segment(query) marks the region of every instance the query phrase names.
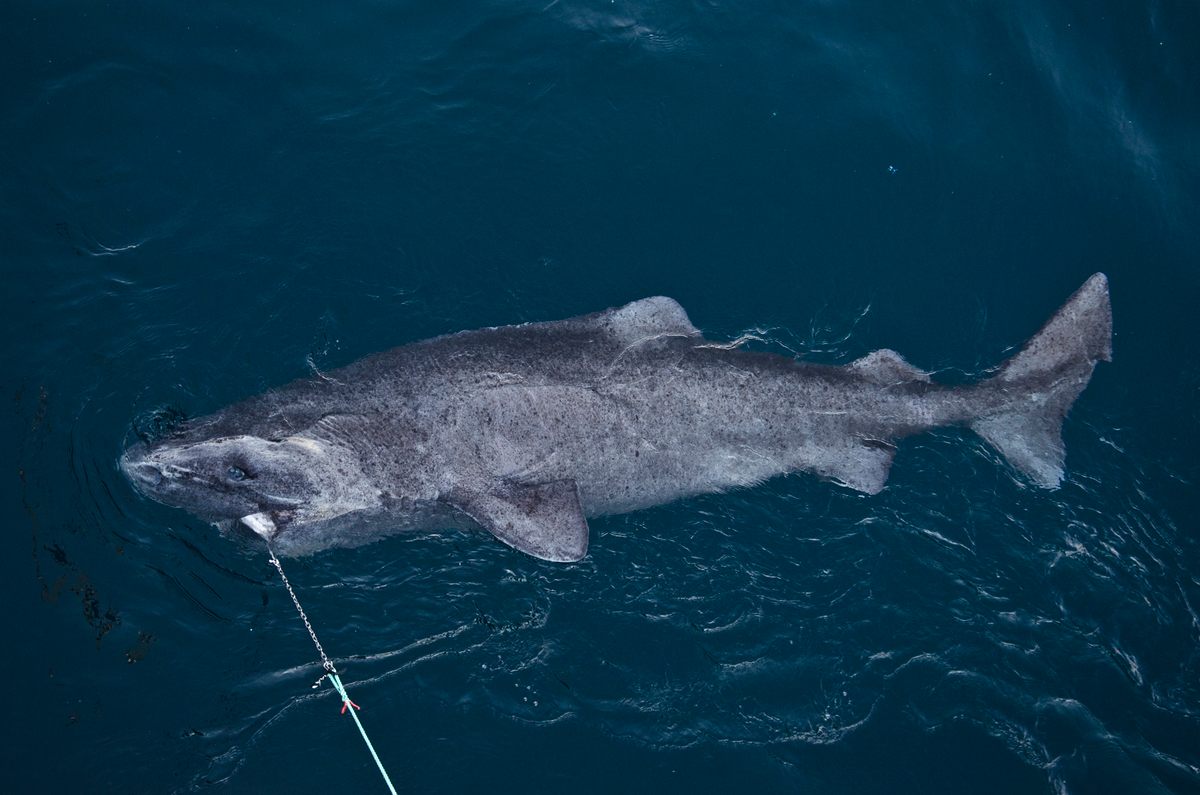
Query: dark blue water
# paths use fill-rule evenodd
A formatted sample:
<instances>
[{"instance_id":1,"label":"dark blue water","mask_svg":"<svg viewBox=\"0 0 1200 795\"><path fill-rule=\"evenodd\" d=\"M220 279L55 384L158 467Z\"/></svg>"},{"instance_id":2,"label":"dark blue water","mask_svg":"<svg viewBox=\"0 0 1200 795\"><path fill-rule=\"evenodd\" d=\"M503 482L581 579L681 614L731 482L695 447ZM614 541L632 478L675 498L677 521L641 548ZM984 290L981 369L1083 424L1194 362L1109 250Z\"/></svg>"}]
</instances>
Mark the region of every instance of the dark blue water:
<instances>
[{"instance_id":1,"label":"dark blue water","mask_svg":"<svg viewBox=\"0 0 1200 795\"><path fill-rule=\"evenodd\" d=\"M592 523L591 555L567 568L523 557L481 534L433 533L287 562L287 568L393 776L405 791L940 793L1200 792L1200 477L1196 309L1200 299L1200 9L1192 2L671 3L543 0L536 3L5 3L0 13L0 257L4 278L4 603L7 668L4 791L381 791L372 762L329 688L313 691L314 651L262 551L235 544L188 515L137 498L114 466L134 430L170 410L192 415L380 349L463 328L564 317L659 293L677 297L708 336L840 364L885 345L952 382L974 379L1020 344L1090 272L1110 275L1116 323L1115 363L1101 366L1067 422L1068 480L1059 492L1033 490L970 434L947 430L903 443L886 492L867 498L805 476Z\"/></svg>"}]
</instances>

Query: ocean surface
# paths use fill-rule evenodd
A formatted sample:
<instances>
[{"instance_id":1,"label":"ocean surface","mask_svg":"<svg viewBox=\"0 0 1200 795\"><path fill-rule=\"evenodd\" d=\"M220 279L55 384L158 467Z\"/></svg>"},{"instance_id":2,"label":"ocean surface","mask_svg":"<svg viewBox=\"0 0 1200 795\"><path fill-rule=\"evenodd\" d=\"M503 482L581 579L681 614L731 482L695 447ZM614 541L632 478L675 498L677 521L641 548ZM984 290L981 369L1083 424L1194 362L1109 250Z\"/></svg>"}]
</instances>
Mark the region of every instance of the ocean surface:
<instances>
[{"instance_id":1,"label":"ocean surface","mask_svg":"<svg viewBox=\"0 0 1200 795\"><path fill-rule=\"evenodd\" d=\"M805 475L592 522L591 554L578 566L538 562L481 533L427 532L283 562L392 777L403 792L1200 793L1200 334L1200 6L1190 1L673 2L669 1L115 3L6 1L0 12L0 263L4 277L2 562L6 678L3 792L384 792L378 773L333 690L320 687L313 647L263 550L135 494L115 466L124 446L155 428L386 348L461 329L566 317L661 293L678 299L708 337L839 365L885 345L948 382L972 382L1012 353L1091 272L1109 274L1115 318L1114 363L1101 366L1065 424L1068 478L1058 492L1034 489L970 432L945 429L902 443L887 490L870 498Z\"/></svg>"}]
</instances>

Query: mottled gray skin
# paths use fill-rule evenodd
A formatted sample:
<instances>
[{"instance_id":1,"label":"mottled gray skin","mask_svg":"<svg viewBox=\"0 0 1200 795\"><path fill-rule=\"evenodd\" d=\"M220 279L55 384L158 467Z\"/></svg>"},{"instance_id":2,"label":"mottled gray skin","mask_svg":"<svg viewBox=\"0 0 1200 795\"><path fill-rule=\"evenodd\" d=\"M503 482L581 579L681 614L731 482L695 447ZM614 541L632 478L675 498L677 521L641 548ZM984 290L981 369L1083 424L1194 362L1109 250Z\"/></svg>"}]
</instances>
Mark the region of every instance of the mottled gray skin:
<instances>
[{"instance_id":1,"label":"mottled gray skin","mask_svg":"<svg viewBox=\"0 0 1200 795\"><path fill-rule=\"evenodd\" d=\"M1095 361L1110 358L1111 321L1106 279L1099 273L1088 280L1022 351L986 381L967 387L938 386L892 351L878 351L844 368L806 363L773 354L747 352L704 340L675 301L654 297L606 312L560 321L471 331L419 342L366 358L322 377L296 382L194 421L168 440L127 450L121 465L141 492L224 525L253 514L266 518L273 548L286 555L360 544L400 531L481 524L510 545L547 560L579 560L587 551L587 517L628 512L694 495L745 486L785 473L807 471L869 494L884 488L897 440L938 426L965 425L974 428L1040 487L1056 488L1062 477L1061 419L1091 376Z\"/></svg>"}]
</instances>

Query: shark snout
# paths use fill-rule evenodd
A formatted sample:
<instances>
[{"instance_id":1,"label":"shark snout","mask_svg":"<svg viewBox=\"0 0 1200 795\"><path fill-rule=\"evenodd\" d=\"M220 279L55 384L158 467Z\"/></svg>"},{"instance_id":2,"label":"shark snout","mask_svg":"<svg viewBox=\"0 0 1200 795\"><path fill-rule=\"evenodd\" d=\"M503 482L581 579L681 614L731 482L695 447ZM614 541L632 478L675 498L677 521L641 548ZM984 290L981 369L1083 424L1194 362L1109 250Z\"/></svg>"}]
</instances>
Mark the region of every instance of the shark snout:
<instances>
[{"instance_id":1,"label":"shark snout","mask_svg":"<svg viewBox=\"0 0 1200 795\"><path fill-rule=\"evenodd\" d=\"M158 466L147 462L140 462L127 464L123 462L123 469L129 477L135 484L153 487L159 486L164 481L164 474Z\"/></svg>"},{"instance_id":2,"label":"shark snout","mask_svg":"<svg viewBox=\"0 0 1200 795\"><path fill-rule=\"evenodd\" d=\"M152 456L148 455L144 447L139 445L126 451L120 460L120 468L133 485L142 490L153 490L162 487L167 480L178 476L175 467L154 460Z\"/></svg>"},{"instance_id":3,"label":"shark snout","mask_svg":"<svg viewBox=\"0 0 1200 795\"><path fill-rule=\"evenodd\" d=\"M163 483L165 476L160 466L148 459L145 447L140 444L125 451L119 461L120 469L129 481L139 490L155 489Z\"/></svg>"}]
</instances>

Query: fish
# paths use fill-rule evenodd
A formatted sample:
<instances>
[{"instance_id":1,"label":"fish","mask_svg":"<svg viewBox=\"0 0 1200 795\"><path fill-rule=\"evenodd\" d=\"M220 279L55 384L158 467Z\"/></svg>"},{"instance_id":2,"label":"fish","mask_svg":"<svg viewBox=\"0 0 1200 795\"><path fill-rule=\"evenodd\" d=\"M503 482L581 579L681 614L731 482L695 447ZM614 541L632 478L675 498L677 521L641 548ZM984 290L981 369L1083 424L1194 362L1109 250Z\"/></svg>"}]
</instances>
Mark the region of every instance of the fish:
<instances>
[{"instance_id":1,"label":"fish","mask_svg":"<svg viewBox=\"0 0 1200 795\"><path fill-rule=\"evenodd\" d=\"M884 490L900 441L936 428L961 425L980 435L1031 485L1057 489L1065 477L1062 421L1101 361L1111 361L1112 319L1107 277L1093 274L1016 354L975 384L943 385L890 349L876 350L844 366L822 364L707 340L677 301L660 296L569 319L466 331L408 344L252 397L183 424L163 439L136 443L123 453L118 465L139 493L229 530L248 527L281 555L308 555L333 547L356 547L400 532L482 528L510 547L544 561L570 564L587 556L590 518L627 513L698 495L754 486L776 476L806 472L868 496Z\"/></svg>"}]
</instances>

